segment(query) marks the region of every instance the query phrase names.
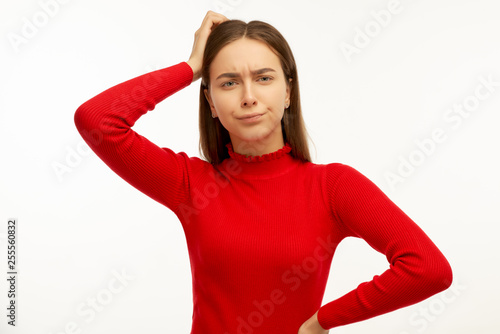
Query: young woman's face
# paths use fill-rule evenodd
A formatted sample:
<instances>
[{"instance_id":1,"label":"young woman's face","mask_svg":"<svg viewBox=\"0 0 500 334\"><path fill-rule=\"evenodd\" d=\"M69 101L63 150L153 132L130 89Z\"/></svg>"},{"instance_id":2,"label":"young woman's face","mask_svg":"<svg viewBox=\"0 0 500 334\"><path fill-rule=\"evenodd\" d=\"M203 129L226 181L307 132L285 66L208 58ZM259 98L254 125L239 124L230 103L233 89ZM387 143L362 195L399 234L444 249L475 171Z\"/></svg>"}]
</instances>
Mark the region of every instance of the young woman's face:
<instances>
[{"instance_id":1,"label":"young woman's face","mask_svg":"<svg viewBox=\"0 0 500 334\"><path fill-rule=\"evenodd\" d=\"M210 89L205 91L212 113L216 115L230 135L234 150L238 152L238 148L246 147L248 152L259 152L266 147L273 151L284 146L281 128L281 120L284 114L285 104L289 103L290 95L288 82L285 78L278 56L263 42L246 38L242 38L227 45L215 56L210 68ZM253 115L259 115L252 118L247 117Z\"/></svg>"}]
</instances>

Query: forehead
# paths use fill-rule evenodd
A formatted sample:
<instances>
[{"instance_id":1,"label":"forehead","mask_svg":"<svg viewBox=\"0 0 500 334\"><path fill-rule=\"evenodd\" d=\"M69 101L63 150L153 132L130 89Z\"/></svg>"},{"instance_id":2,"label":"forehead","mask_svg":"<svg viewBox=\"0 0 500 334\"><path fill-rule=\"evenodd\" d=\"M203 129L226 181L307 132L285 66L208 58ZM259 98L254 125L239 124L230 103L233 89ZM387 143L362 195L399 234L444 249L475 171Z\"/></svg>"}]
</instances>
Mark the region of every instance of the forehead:
<instances>
[{"instance_id":1,"label":"forehead","mask_svg":"<svg viewBox=\"0 0 500 334\"><path fill-rule=\"evenodd\" d=\"M281 63L278 57L268 45L261 41L245 38L241 38L223 47L215 57L210 67L210 73L212 77L223 72L247 72L262 68L270 67L280 73L281 67Z\"/></svg>"}]
</instances>

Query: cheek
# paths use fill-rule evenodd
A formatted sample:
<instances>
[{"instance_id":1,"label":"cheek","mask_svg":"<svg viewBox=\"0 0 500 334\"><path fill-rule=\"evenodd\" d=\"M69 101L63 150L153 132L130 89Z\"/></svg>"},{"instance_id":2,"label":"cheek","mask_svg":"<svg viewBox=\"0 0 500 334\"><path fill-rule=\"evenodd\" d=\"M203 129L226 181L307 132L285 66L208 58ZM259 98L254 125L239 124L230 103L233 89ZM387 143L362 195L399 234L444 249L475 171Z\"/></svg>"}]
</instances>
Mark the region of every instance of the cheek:
<instances>
[{"instance_id":1,"label":"cheek","mask_svg":"<svg viewBox=\"0 0 500 334\"><path fill-rule=\"evenodd\" d=\"M275 90L270 90L265 92L265 100L268 107L272 108L274 112L279 112L277 113L284 111L284 107L286 98L286 91L285 91L281 89L273 89Z\"/></svg>"},{"instance_id":2,"label":"cheek","mask_svg":"<svg viewBox=\"0 0 500 334\"><path fill-rule=\"evenodd\" d=\"M234 94L229 94L226 92L223 94L214 94L212 95L212 99L214 106L214 107L218 113L224 114L230 112L238 101L235 99Z\"/></svg>"}]
</instances>

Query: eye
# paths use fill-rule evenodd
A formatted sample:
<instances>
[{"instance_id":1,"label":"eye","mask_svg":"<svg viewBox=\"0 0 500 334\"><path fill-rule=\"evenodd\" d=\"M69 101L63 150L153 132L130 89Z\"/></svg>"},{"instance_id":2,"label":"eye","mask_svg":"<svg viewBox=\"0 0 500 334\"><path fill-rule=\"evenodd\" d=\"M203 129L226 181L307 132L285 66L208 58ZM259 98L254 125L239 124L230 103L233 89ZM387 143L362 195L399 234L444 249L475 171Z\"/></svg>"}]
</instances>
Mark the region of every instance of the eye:
<instances>
[{"instance_id":1,"label":"eye","mask_svg":"<svg viewBox=\"0 0 500 334\"><path fill-rule=\"evenodd\" d=\"M233 87L236 83L233 81L229 81L224 83L220 86L225 87Z\"/></svg>"},{"instance_id":2,"label":"eye","mask_svg":"<svg viewBox=\"0 0 500 334\"><path fill-rule=\"evenodd\" d=\"M269 76L265 76L258 79L258 80L262 82L268 82L272 80L273 78Z\"/></svg>"}]
</instances>

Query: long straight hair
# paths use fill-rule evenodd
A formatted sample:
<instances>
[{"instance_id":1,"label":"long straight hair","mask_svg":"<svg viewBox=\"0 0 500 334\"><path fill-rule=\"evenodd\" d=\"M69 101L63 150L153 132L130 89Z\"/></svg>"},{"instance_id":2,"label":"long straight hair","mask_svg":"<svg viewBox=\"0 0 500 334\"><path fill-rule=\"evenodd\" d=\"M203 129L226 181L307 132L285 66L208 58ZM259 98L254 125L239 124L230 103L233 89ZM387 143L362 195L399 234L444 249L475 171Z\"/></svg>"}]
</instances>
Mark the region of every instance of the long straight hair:
<instances>
[{"instance_id":1,"label":"long straight hair","mask_svg":"<svg viewBox=\"0 0 500 334\"><path fill-rule=\"evenodd\" d=\"M228 44L242 38L247 38L263 42L268 45L275 54L279 57L286 81L290 83L290 105L285 111L281 123L284 143L288 142L292 148L290 155L305 162L311 162L307 139L308 134L302 116L300 100L298 75L295 60L290 47L280 32L270 24L260 21L253 21L246 23L240 20L228 20L218 25L209 35L204 52L202 67L199 103L199 122L200 140L199 145L200 153L211 165L217 165L225 159L230 157L226 145L231 142L229 134L218 118L212 118L210 106L204 93L204 89L209 89L210 81L210 66L219 51Z\"/></svg>"}]
</instances>

